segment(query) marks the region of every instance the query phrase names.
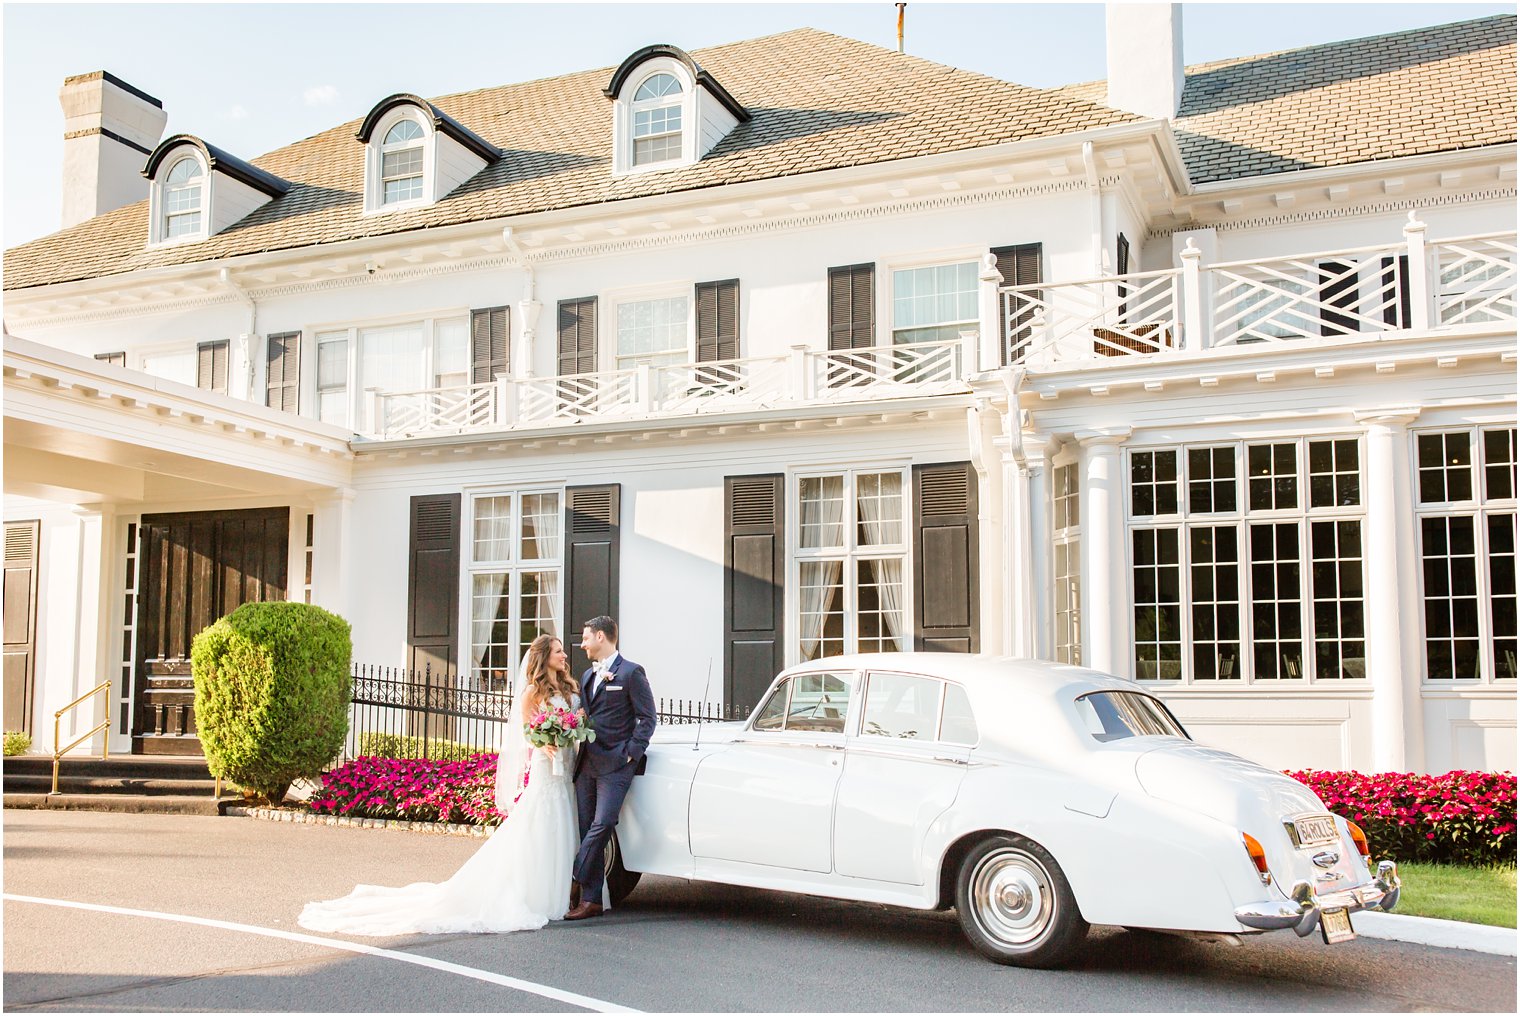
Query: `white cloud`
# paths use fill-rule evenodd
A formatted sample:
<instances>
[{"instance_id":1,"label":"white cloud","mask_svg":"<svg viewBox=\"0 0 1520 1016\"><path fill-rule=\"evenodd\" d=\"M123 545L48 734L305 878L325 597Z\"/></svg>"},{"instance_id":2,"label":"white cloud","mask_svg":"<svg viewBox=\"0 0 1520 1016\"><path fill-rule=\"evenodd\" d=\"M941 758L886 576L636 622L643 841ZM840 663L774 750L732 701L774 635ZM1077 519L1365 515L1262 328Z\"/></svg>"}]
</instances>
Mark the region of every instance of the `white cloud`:
<instances>
[{"instance_id":1,"label":"white cloud","mask_svg":"<svg viewBox=\"0 0 1520 1016\"><path fill-rule=\"evenodd\" d=\"M335 101L338 95L338 91L335 86L329 84L307 88L303 94L305 102L308 106L316 106L330 104Z\"/></svg>"}]
</instances>

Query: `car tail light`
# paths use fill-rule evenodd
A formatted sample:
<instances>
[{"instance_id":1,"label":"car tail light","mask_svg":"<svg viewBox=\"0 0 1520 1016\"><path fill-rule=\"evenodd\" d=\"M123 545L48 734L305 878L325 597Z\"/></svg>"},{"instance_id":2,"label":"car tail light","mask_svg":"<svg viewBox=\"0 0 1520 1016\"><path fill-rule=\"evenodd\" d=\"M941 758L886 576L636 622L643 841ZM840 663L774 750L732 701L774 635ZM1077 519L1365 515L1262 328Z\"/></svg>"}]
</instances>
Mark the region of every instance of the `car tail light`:
<instances>
[{"instance_id":1,"label":"car tail light","mask_svg":"<svg viewBox=\"0 0 1520 1016\"><path fill-rule=\"evenodd\" d=\"M1370 848L1364 831L1356 824L1347 820L1347 825L1352 838L1356 846L1364 861L1370 861Z\"/></svg>"},{"instance_id":2,"label":"car tail light","mask_svg":"<svg viewBox=\"0 0 1520 1016\"><path fill-rule=\"evenodd\" d=\"M1270 884L1271 876L1267 863L1266 855L1260 843L1249 834L1243 833L1242 835L1245 848L1253 863L1258 871L1263 884Z\"/></svg>"}]
</instances>

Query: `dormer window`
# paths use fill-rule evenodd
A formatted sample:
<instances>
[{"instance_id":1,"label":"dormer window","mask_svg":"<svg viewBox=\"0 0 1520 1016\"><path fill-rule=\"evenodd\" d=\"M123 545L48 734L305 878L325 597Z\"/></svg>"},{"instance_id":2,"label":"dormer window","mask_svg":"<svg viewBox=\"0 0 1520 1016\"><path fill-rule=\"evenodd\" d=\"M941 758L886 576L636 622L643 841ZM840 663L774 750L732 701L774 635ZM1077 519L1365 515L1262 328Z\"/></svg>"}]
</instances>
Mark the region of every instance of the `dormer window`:
<instances>
[{"instance_id":1,"label":"dormer window","mask_svg":"<svg viewBox=\"0 0 1520 1016\"><path fill-rule=\"evenodd\" d=\"M169 240L201 235L203 231L203 200L205 172L198 159L188 155L174 164L164 180L162 206L164 210L163 238Z\"/></svg>"},{"instance_id":2,"label":"dormer window","mask_svg":"<svg viewBox=\"0 0 1520 1016\"><path fill-rule=\"evenodd\" d=\"M633 107L633 165L640 166L681 158L682 104L683 89L680 82L670 73L657 73L645 79L635 92Z\"/></svg>"},{"instance_id":3,"label":"dormer window","mask_svg":"<svg viewBox=\"0 0 1520 1016\"><path fill-rule=\"evenodd\" d=\"M419 124L409 119L403 119L387 131L381 151L382 204L389 205L420 199L424 193L423 181L425 156L424 148L425 132Z\"/></svg>"},{"instance_id":4,"label":"dormer window","mask_svg":"<svg viewBox=\"0 0 1520 1016\"><path fill-rule=\"evenodd\" d=\"M677 169L696 164L736 126L749 120L751 116L705 71L685 52L673 46L655 45L632 54L615 72L603 95L613 101L614 131L613 174L620 175Z\"/></svg>"},{"instance_id":5,"label":"dormer window","mask_svg":"<svg viewBox=\"0 0 1520 1016\"><path fill-rule=\"evenodd\" d=\"M477 172L502 156L500 150L425 100L413 94L395 94L384 99L369 112L356 136L366 146L365 205L366 214L385 213L430 205L442 199Z\"/></svg>"}]
</instances>

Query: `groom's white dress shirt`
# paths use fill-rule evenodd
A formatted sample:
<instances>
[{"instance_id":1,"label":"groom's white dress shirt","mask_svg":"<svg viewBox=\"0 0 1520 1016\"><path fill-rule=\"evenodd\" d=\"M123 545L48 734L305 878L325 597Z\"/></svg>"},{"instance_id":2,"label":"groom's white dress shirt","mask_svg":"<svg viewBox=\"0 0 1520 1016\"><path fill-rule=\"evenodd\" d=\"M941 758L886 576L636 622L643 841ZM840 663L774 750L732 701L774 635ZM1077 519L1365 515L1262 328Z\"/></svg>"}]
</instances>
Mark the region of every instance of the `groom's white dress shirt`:
<instances>
[{"instance_id":1,"label":"groom's white dress shirt","mask_svg":"<svg viewBox=\"0 0 1520 1016\"><path fill-rule=\"evenodd\" d=\"M587 689L587 700L596 695L603 683L607 681L610 672L620 658L620 653L614 652L613 656L593 662L593 676L590 685Z\"/></svg>"}]
</instances>

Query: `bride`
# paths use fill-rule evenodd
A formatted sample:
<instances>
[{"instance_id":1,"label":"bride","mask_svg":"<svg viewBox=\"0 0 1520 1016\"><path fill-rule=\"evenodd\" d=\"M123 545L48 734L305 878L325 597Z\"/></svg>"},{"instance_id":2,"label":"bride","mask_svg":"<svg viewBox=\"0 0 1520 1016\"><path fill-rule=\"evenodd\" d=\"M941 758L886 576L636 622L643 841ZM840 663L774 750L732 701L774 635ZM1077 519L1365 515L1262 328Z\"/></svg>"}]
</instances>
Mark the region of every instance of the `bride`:
<instances>
[{"instance_id":1,"label":"bride","mask_svg":"<svg viewBox=\"0 0 1520 1016\"><path fill-rule=\"evenodd\" d=\"M498 811L510 814L479 849L451 878L441 883L416 883L398 888L360 885L342 899L307 904L297 922L310 930L369 936L457 932L506 932L542 928L548 921L561 919L569 908L571 868L580 841L571 778L573 759L563 761L557 774L551 760L556 749L528 748L521 723L511 723L499 760L495 795ZM515 702L520 703L523 723L546 706L580 710L578 685L569 672L567 655L559 638L541 634L530 644Z\"/></svg>"}]
</instances>

